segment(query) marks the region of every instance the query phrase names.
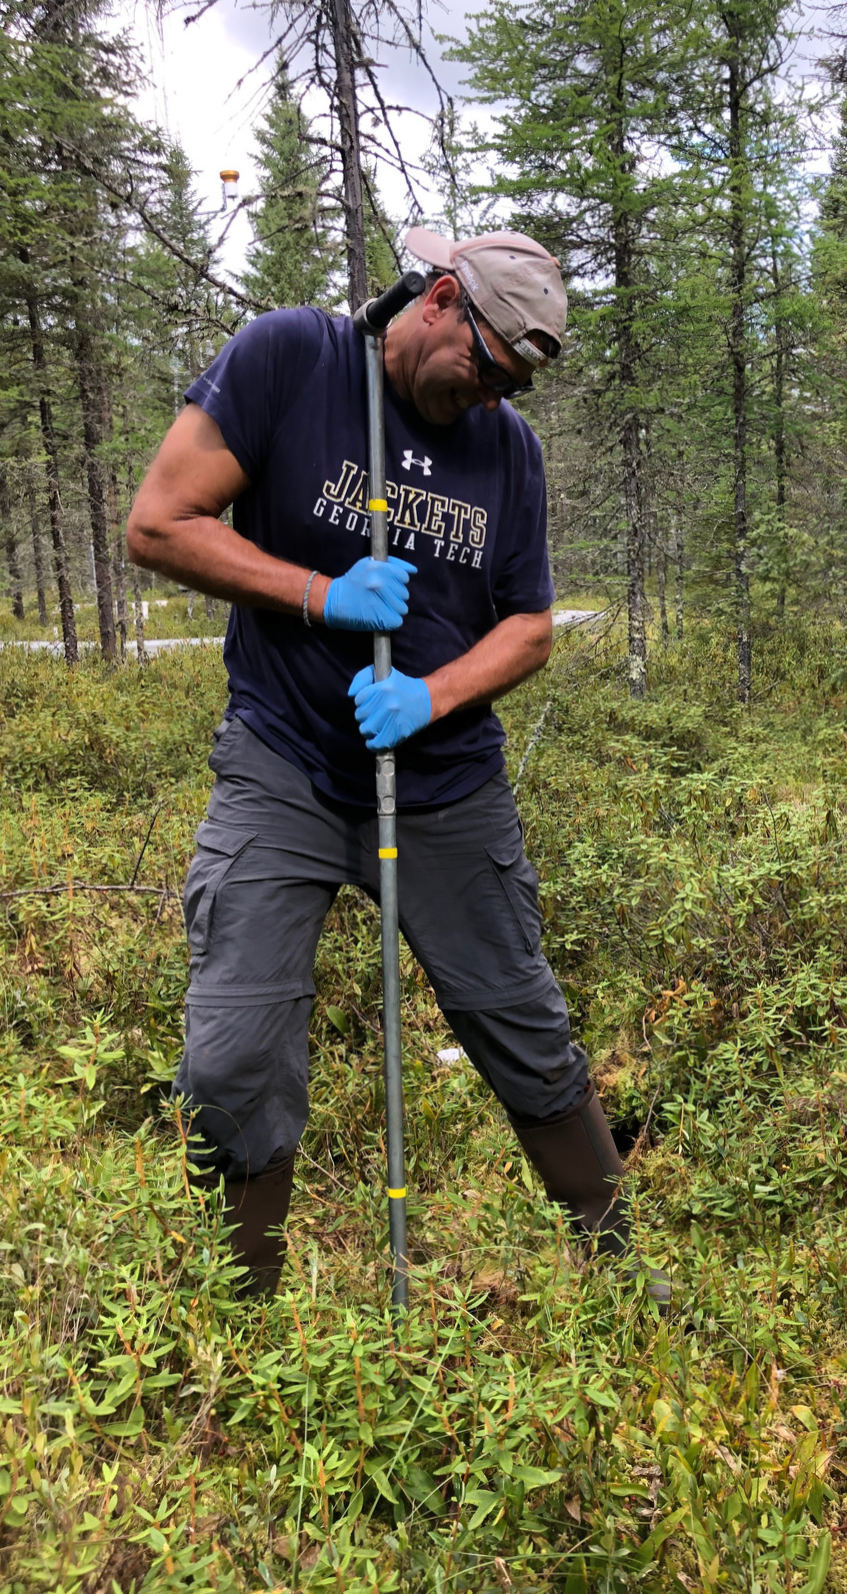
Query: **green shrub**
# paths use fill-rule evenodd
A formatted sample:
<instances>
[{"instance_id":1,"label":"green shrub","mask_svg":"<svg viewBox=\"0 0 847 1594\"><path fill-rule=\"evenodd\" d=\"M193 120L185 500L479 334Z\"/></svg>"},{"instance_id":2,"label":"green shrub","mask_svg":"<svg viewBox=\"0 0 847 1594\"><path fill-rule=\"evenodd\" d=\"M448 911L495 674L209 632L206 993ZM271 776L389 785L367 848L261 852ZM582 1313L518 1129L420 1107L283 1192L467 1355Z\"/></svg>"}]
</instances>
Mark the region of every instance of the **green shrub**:
<instances>
[{"instance_id":1,"label":"green shrub","mask_svg":"<svg viewBox=\"0 0 847 1594\"><path fill-rule=\"evenodd\" d=\"M497 1108L465 1061L443 1067L444 1023L409 951L402 956L413 1312L399 1325L389 1318L377 914L358 892L341 892L320 945L312 1036L312 1118L301 1152L281 1294L261 1308L241 1306L219 1198L188 1193L184 1121L164 1097L179 1053L186 966L178 895L211 778L205 756L226 692L219 656L193 649L111 673L89 658L69 678L60 661L0 652L2 1084L0 1562L9 1594L278 1589L377 1594L616 1594L698 1589L804 1594L847 1588L843 1540L845 1343L846 835L843 640L838 628L807 627L757 637L756 703L745 713L734 703L731 641L704 628L655 658L648 701L634 705L621 694L619 639L558 638L552 666L503 705L513 775L523 762L519 802L542 891L546 943L620 1136L632 1143L634 1219L675 1274L678 1312L658 1325L633 1283L581 1253L562 1214L548 1206Z\"/></svg>"}]
</instances>

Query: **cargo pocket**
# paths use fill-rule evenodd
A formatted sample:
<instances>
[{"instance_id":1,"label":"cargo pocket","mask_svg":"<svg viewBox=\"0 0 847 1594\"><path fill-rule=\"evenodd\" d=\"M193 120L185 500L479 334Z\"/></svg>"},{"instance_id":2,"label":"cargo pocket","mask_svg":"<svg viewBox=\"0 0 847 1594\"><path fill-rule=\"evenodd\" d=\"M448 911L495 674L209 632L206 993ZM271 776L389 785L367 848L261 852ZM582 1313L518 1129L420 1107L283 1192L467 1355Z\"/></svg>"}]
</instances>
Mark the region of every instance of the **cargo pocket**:
<instances>
[{"instance_id":1,"label":"cargo pocket","mask_svg":"<svg viewBox=\"0 0 847 1594\"><path fill-rule=\"evenodd\" d=\"M237 741L238 735L238 729L241 723L236 716L221 722L213 733L213 748L208 760L208 765L216 775L220 776L225 771L225 762L233 743Z\"/></svg>"},{"instance_id":2,"label":"cargo pocket","mask_svg":"<svg viewBox=\"0 0 847 1594\"><path fill-rule=\"evenodd\" d=\"M541 931L541 916L538 904L538 878L523 850L522 837L520 833L512 839L486 844L486 851L503 894L519 929L527 952L536 952L539 946Z\"/></svg>"},{"instance_id":3,"label":"cargo pocket","mask_svg":"<svg viewBox=\"0 0 847 1594\"><path fill-rule=\"evenodd\" d=\"M184 898L185 919L190 949L193 955L200 956L208 950L215 902L219 889L236 859L255 837L256 833L237 830L208 820L201 823L196 833L198 851L189 869Z\"/></svg>"}]
</instances>

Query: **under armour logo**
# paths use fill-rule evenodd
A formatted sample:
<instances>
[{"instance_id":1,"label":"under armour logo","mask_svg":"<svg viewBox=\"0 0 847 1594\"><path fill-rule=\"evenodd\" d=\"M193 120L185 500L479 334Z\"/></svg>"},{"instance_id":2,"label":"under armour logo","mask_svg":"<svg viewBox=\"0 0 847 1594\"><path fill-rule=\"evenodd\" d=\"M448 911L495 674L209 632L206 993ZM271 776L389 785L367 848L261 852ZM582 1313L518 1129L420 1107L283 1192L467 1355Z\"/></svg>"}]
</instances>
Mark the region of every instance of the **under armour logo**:
<instances>
[{"instance_id":1,"label":"under armour logo","mask_svg":"<svg viewBox=\"0 0 847 1594\"><path fill-rule=\"evenodd\" d=\"M432 473L430 468L432 464L432 460L426 456L422 459L415 458L411 449L404 450L402 466L405 470L410 470L412 465L417 465L422 468L424 476L429 477Z\"/></svg>"}]
</instances>

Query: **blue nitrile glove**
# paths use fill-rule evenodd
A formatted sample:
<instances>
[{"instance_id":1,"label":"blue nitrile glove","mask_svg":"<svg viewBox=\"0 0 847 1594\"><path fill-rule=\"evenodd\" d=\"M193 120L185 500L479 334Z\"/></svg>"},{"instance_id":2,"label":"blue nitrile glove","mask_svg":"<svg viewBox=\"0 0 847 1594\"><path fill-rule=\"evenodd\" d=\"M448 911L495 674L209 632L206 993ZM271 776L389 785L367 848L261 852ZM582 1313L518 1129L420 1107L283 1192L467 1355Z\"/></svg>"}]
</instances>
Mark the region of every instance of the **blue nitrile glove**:
<instances>
[{"instance_id":1,"label":"blue nitrile glove","mask_svg":"<svg viewBox=\"0 0 847 1594\"><path fill-rule=\"evenodd\" d=\"M409 677L393 668L385 679L376 683L374 679L374 667L370 665L359 671L348 688L348 696L355 698L356 718L369 750L379 752L390 750L429 724L432 710L429 691L423 679Z\"/></svg>"},{"instance_id":2,"label":"blue nitrile glove","mask_svg":"<svg viewBox=\"0 0 847 1594\"><path fill-rule=\"evenodd\" d=\"M390 555L384 562L368 557L362 558L344 575L332 580L326 594L323 615L324 622L328 627L352 630L389 632L398 629L408 609L408 586L410 574L416 573L416 566Z\"/></svg>"}]
</instances>

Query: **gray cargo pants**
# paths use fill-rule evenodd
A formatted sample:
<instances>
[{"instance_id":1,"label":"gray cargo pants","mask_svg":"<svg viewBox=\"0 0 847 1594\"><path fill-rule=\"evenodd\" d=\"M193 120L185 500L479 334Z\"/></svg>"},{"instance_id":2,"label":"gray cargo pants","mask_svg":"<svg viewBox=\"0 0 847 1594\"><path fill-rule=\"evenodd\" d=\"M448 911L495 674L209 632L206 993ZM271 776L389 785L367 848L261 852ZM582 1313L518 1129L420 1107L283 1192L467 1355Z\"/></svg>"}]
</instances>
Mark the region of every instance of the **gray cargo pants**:
<instances>
[{"instance_id":1,"label":"gray cargo pants","mask_svg":"<svg viewBox=\"0 0 847 1594\"><path fill-rule=\"evenodd\" d=\"M313 992L313 962L323 922L341 883L355 884L378 900L377 818L331 801L236 718L219 727L210 761L216 780L185 888L185 915L191 956L185 1051L173 1088L197 1109L194 1126L204 1148L196 1157L234 1180L260 1172L275 1153L290 1154L300 1140L308 1118L308 1028ZM440 1007L463 1048L511 1117L525 1124L565 1112L580 1099L587 1079L586 1054L572 1043L565 1000L541 950L537 878L523 851L521 828L508 780L502 771L469 796L441 808L397 815L400 919L403 934L431 981Z\"/></svg>"}]
</instances>

